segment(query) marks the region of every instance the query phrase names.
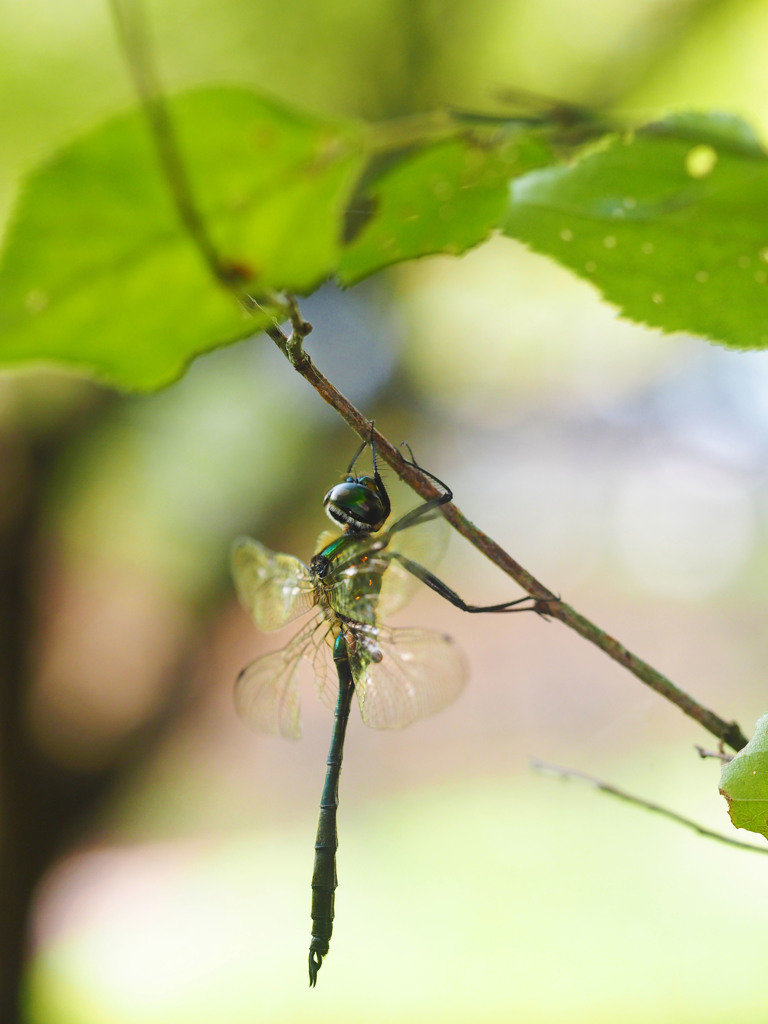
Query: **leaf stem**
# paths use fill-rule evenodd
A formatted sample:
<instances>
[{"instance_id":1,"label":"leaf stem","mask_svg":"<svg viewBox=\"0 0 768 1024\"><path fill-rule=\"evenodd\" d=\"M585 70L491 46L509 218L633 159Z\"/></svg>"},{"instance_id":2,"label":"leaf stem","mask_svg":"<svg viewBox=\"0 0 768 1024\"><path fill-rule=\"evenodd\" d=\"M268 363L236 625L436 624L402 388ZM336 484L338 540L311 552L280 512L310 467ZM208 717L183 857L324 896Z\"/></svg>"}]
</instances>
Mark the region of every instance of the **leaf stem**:
<instances>
[{"instance_id":1,"label":"leaf stem","mask_svg":"<svg viewBox=\"0 0 768 1024\"><path fill-rule=\"evenodd\" d=\"M119 42L154 143L154 147L179 218L216 279L221 280L225 275L222 262L197 208L186 169L181 159L174 127L168 113L158 78L150 35L139 0L109 0Z\"/></svg>"},{"instance_id":2,"label":"leaf stem","mask_svg":"<svg viewBox=\"0 0 768 1024\"><path fill-rule=\"evenodd\" d=\"M108 0L118 41L143 112L163 177L179 220L217 283L234 297L237 302L247 310L257 306L282 311L280 298L269 292L253 297L244 290L252 274L239 260L227 260L220 252L214 242L199 209L187 170L182 158L175 127L169 113L160 81L151 37L141 0Z\"/></svg>"},{"instance_id":3,"label":"leaf stem","mask_svg":"<svg viewBox=\"0 0 768 1024\"><path fill-rule=\"evenodd\" d=\"M531 768L542 773L554 775L565 780L576 780L586 782L600 791L651 812L656 813L694 831L700 835L737 848L761 854L768 854L768 847L759 847L721 834L709 829L690 819L670 809L627 792L611 784L583 772L532 759Z\"/></svg>"}]
</instances>

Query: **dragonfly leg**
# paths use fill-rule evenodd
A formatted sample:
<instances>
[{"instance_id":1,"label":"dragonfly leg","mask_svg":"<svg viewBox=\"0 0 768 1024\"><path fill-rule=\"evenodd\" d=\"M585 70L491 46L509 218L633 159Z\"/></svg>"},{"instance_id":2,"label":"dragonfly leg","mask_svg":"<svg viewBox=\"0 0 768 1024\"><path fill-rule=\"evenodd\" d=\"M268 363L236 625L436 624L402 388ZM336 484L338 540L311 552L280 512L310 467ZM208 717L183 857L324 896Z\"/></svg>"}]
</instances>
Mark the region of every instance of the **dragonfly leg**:
<instances>
[{"instance_id":1,"label":"dragonfly leg","mask_svg":"<svg viewBox=\"0 0 768 1024\"><path fill-rule=\"evenodd\" d=\"M371 419L371 434L369 444L370 444L372 460L372 467L374 475L374 483L379 493L384 512L384 521L389 517L391 510L391 503L389 495L379 472L376 459L376 452L374 432L374 421Z\"/></svg>"},{"instance_id":2,"label":"dragonfly leg","mask_svg":"<svg viewBox=\"0 0 768 1024\"><path fill-rule=\"evenodd\" d=\"M358 459L365 448L370 446L371 452L374 487L382 504L382 523L389 517L391 510L391 502L386 488L377 466L374 430L374 420L370 420L370 437L368 441L364 441L357 450L351 461L347 470L347 476L348 480L360 478L353 476L353 469Z\"/></svg>"},{"instance_id":3,"label":"dragonfly leg","mask_svg":"<svg viewBox=\"0 0 768 1024\"><path fill-rule=\"evenodd\" d=\"M494 605L484 606L469 605L454 591L427 569L397 552L393 552L393 556L410 572L442 597L462 610L470 613L534 611L546 618L546 611L542 609L542 602L530 596ZM418 464L408 442L402 442L411 457L407 462L431 480L443 492L438 497L428 500L402 517L389 530L390 535L412 526L418 521L453 499L453 493L450 487L441 479Z\"/></svg>"},{"instance_id":4,"label":"dragonfly leg","mask_svg":"<svg viewBox=\"0 0 768 1024\"><path fill-rule=\"evenodd\" d=\"M372 458L372 466L375 478L380 481L377 471L374 430L375 422L372 418L370 422L370 436L368 440L361 443L351 461L347 470L347 474L351 475L356 462L365 448L370 446Z\"/></svg>"},{"instance_id":5,"label":"dragonfly leg","mask_svg":"<svg viewBox=\"0 0 768 1024\"><path fill-rule=\"evenodd\" d=\"M349 465L347 471L347 475L351 475L356 462L364 449L371 442L364 441L358 448Z\"/></svg>"},{"instance_id":6,"label":"dragonfly leg","mask_svg":"<svg viewBox=\"0 0 768 1024\"><path fill-rule=\"evenodd\" d=\"M427 586L456 607L468 613L484 613L537 611L541 614L535 598L528 596L493 605L479 606L467 604L460 596L441 580L424 567L398 552L393 552L392 557L398 561L406 570L419 579ZM519 607L529 601L526 607Z\"/></svg>"},{"instance_id":7,"label":"dragonfly leg","mask_svg":"<svg viewBox=\"0 0 768 1024\"><path fill-rule=\"evenodd\" d=\"M442 490L443 494L439 499L440 504L449 503L453 497L452 489L442 480L434 474L427 470L416 461L414 454L408 442L401 443L407 450L410 456L410 460L405 460L407 464L417 469L424 475L430 479L436 486Z\"/></svg>"},{"instance_id":8,"label":"dragonfly leg","mask_svg":"<svg viewBox=\"0 0 768 1024\"><path fill-rule=\"evenodd\" d=\"M434 483L443 492L436 497L427 500L401 517L390 529L390 535L412 526L429 515L441 506L452 501L453 493L450 487L434 474L425 469L416 462L411 449L407 442L403 442L411 458L405 462L415 468Z\"/></svg>"}]
</instances>

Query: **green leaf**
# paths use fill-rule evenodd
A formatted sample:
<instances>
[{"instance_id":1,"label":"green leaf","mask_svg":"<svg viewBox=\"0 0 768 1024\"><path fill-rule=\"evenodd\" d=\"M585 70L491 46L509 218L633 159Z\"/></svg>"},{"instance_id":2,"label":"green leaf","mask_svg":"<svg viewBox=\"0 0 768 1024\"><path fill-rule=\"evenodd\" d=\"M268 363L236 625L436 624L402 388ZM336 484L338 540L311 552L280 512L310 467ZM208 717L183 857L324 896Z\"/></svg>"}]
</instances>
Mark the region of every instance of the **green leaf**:
<instances>
[{"instance_id":1,"label":"green leaf","mask_svg":"<svg viewBox=\"0 0 768 1024\"><path fill-rule=\"evenodd\" d=\"M530 129L520 129L512 134L483 132L481 127L474 134L442 141L408 154L373 178L356 198L372 214L344 251L338 272L339 281L350 284L386 266L412 258L435 253L459 254L483 241L497 224L506 207L509 179L551 161L551 151Z\"/></svg>"},{"instance_id":2,"label":"green leaf","mask_svg":"<svg viewBox=\"0 0 768 1024\"><path fill-rule=\"evenodd\" d=\"M245 315L235 298L219 285L178 219L140 111L116 117L68 146L27 178L0 265L0 365L45 361L80 369L125 389L152 389L174 380L194 355L257 331L268 322L268 314ZM339 259L341 213L363 164L361 129L355 124L307 117L244 89L224 88L190 93L170 100L168 105L198 208L218 252L246 278L251 292L283 288L306 293L333 271Z\"/></svg>"},{"instance_id":3,"label":"green leaf","mask_svg":"<svg viewBox=\"0 0 768 1024\"><path fill-rule=\"evenodd\" d=\"M721 114L674 116L627 137L614 137L575 163L529 174L513 183L502 230L539 252L551 256L597 286L625 317L668 331L686 331L742 349L768 346L768 158L744 122Z\"/></svg>"},{"instance_id":4,"label":"green leaf","mask_svg":"<svg viewBox=\"0 0 768 1024\"><path fill-rule=\"evenodd\" d=\"M262 329L273 314L258 307L246 316L232 291L259 297L274 291L308 293L333 272L347 285L385 266L430 253L459 253L480 242L498 225L594 281L630 317L670 330L688 330L744 347L768 345L768 229L768 159L746 126L732 118L705 116L671 118L627 138L612 137L575 164L551 168L556 151L568 152L601 130L597 126L559 122L551 111L529 120L457 117L417 124L408 142L386 143L387 128L306 115L244 89L224 88L187 93L167 101L175 135L201 223L234 287L224 288L179 216L141 111L116 117L63 149L26 179L0 265L0 367L45 362L80 370L125 389L152 389L174 380L195 355Z\"/></svg>"},{"instance_id":5,"label":"green leaf","mask_svg":"<svg viewBox=\"0 0 768 1024\"><path fill-rule=\"evenodd\" d=\"M723 765L720 783L720 791L728 802L730 816L734 826L758 833L768 838L768 713L757 721L753 738L730 762Z\"/></svg>"}]
</instances>

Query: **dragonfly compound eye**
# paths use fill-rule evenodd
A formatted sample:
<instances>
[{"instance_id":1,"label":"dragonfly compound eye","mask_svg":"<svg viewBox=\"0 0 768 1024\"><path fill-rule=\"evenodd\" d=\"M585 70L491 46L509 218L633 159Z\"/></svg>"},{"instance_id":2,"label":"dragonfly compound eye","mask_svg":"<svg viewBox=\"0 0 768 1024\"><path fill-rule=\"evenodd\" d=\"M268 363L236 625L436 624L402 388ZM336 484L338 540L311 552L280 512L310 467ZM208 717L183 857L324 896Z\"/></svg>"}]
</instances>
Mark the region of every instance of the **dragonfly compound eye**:
<instances>
[{"instance_id":1,"label":"dragonfly compound eye","mask_svg":"<svg viewBox=\"0 0 768 1024\"><path fill-rule=\"evenodd\" d=\"M324 499L324 505L329 518L355 532L369 532L377 530L382 526L387 516L382 500L373 481L366 477L348 479L330 489Z\"/></svg>"}]
</instances>

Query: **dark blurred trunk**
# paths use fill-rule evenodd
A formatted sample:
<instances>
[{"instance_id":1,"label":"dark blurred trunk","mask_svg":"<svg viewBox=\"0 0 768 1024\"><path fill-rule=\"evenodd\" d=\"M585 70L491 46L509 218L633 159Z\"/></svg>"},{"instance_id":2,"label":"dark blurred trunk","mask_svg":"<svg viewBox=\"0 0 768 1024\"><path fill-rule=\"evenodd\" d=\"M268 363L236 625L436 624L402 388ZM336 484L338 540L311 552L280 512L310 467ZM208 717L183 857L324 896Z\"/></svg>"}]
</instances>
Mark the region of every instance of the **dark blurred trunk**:
<instances>
[{"instance_id":1,"label":"dark blurred trunk","mask_svg":"<svg viewBox=\"0 0 768 1024\"><path fill-rule=\"evenodd\" d=\"M11 514L0 519L0 730L0 1016L2 1024L19 1024L23 1020L22 983L27 949L29 912L35 888L47 867L66 844L79 822L87 817L112 780L115 765L92 775L71 773L54 764L39 751L29 733L25 717L25 697L28 684L34 625L34 599L32 579L42 498L67 432L58 433L55 443L50 437L30 443L19 436L0 438L0 459L5 467L22 464Z\"/></svg>"},{"instance_id":2,"label":"dark blurred trunk","mask_svg":"<svg viewBox=\"0 0 768 1024\"><path fill-rule=\"evenodd\" d=\"M0 1024L22 1024L25 1018L23 985L28 949L30 912L37 885L50 866L89 827L97 811L120 779L148 757L163 739L189 701L187 685L197 655L194 649L179 650L173 678L169 679L163 700L131 735L120 738L98 770L75 772L51 760L35 741L27 722L26 703L38 626L36 580L43 513L51 479L60 456L75 437L99 429L99 420L115 399L107 392L96 392L66 424L57 423L50 434L31 441L21 435L0 435L0 472L13 479L12 498L0 512Z\"/></svg>"}]
</instances>

